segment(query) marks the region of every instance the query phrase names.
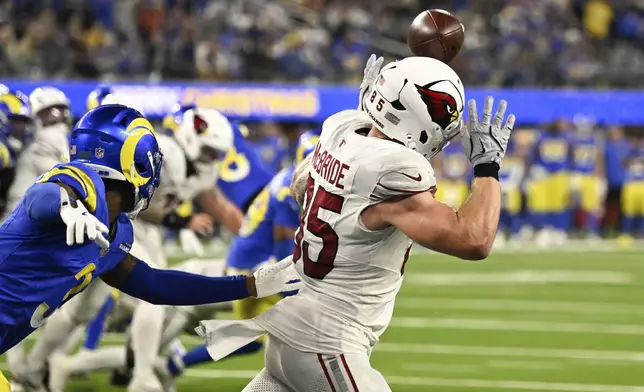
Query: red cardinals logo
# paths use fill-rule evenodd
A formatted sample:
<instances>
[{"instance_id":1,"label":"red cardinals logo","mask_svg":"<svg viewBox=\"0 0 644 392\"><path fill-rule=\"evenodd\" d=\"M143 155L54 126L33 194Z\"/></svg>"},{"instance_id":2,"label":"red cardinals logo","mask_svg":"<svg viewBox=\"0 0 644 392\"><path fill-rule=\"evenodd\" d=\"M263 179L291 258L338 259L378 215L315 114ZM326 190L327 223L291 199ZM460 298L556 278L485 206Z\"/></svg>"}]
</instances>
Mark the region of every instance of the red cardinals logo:
<instances>
[{"instance_id":1,"label":"red cardinals logo","mask_svg":"<svg viewBox=\"0 0 644 392\"><path fill-rule=\"evenodd\" d=\"M441 82L450 82L445 80L441 80L423 86L415 85L424 103L426 104L428 112L434 122L440 125L444 129L447 127L458 118L458 109L455 98L451 95L447 93L433 90L430 88L434 85Z\"/></svg>"},{"instance_id":2,"label":"red cardinals logo","mask_svg":"<svg viewBox=\"0 0 644 392\"><path fill-rule=\"evenodd\" d=\"M207 130L208 126L207 122L200 116L195 114L194 116L193 123L194 128L198 134L202 134Z\"/></svg>"}]
</instances>

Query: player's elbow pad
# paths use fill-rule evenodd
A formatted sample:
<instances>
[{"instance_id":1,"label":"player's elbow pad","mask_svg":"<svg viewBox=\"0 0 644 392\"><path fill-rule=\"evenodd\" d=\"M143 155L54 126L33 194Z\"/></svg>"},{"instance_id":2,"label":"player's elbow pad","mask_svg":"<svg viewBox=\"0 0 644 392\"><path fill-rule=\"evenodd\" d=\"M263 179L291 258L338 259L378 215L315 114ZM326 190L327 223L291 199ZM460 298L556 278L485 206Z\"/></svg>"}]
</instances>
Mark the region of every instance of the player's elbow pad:
<instances>
[{"instance_id":1,"label":"player's elbow pad","mask_svg":"<svg viewBox=\"0 0 644 392\"><path fill-rule=\"evenodd\" d=\"M60 202L60 186L54 183L43 183L39 184L35 184L28 188L23 199L23 203L30 218L34 220L53 220L59 218Z\"/></svg>"}]
</instances>

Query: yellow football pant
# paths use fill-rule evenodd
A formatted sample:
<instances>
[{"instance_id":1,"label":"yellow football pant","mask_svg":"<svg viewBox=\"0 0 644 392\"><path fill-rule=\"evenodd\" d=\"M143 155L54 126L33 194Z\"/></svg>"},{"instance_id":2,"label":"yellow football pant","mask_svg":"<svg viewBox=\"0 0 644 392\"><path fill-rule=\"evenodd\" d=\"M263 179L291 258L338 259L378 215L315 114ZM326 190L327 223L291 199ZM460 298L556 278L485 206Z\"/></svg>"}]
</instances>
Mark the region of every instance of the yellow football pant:
<instances>
[{"instance_id":1,"label":"yellow football pant","mask_svg":"<svg viewBox=\"0 0 644 392\"><path fill-rule=\"evenodd\" d=\"M0 392L11 392L11 387L9 382L4 376L1 371L0 373Z\"/></svg>"},{"instance_id":2,"label":"yellow football pant","mask_svg":"<svg viewBox=\"0 0 644 392\"><path fill-rule=\"evenodd\" d=\"M644 181L634 181L625 183L622 190L621 199L621 203L622 213L628 217L633 217L644 216Z\"/></svg>"},{"instance_id":3,"label":"yellow football pant","mask_svg":"<svg viewBox=\"0 0 644 392\"><path fill-rule=\"evenodd\" d=\"M600 180L597 176L593 175L581 175L580 180L579 188L581 199L581 206L583 211L592 212L598 211L601 207L600 192Z\"/></svg>"},{"instance_id":4,"label":"yellow football pant","mask_svg":"<svg viewBox=\"0 0 644 392\"><path fill-rule=\"evenodd\" d=\"M527 206L530 211L534 213L556 213L565 211L569 207L571 187L568 173L563 172L554 174L532 181L527 188Z\"/></svg>"},{"instance_id":5,"label":"yellow football pant","mask_svg":"<svg viewBox=\"0 0 644 392\"><path fill-rule=\"evenodd\" d=\"M516 215L520 213L522 206L521 193L518 187L509 187L502 189L502 209L508 213L512 215Z\"/></svg>"}]
</instances>

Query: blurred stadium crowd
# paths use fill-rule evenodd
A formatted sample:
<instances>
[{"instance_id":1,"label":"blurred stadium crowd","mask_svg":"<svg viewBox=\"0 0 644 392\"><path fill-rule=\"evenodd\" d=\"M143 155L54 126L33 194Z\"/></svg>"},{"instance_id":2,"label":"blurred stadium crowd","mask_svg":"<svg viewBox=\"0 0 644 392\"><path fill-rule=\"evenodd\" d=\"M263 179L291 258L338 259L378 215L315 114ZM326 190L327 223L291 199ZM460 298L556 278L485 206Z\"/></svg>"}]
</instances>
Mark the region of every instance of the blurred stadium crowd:
<instances>
[{"instance_id":1,"label":"blurred stadium crowd","mask_svg":"<svg viewBox=\"0 0 644 392\"><path fill-rule=\"evenodd\" d=\"M452 64L467 85L562 87L637 87L644 83L644 0L410 0L388 1L348 0L189 0L0 0L0 77L35 79L89 79L107 82L121 80L173 80L359 83L367 56L373 52L387 56L389 60L409 54L404 39L411 19L423 9L440 7L457 13L466 26L465 48ZM605 227L608 233L621 232L624 245L629 243L644 212L644 152L641 127L622 127L618 124L595 124L590 117L550 124L534 124L517 132L515 147L505 167L505 228L511 237L519 237L522 228L533 228L541 245L563 242L570 228L580 228L594 240ZM300 132L320 124L256 122L247 124L258 152L273 172L292 158L294 145ZM441 178L438 197L456 206L468 195L468 165L456 143L435 163Z\"/></svg>"},{"instance_id":2,"label":"blurred stadium crowd","mask_svg":"<svg viewBox=\"0 0 644 392\"><path fill-rule=\"evenodd\" d=\"M426 8L442 8L458 13L467 28L465 48L453 64L467 85L534 86L612 86L635 87L644 81L644 0L405 0L395 1L339 0L5 0L0 2L0 76L26 78L159 79L250 80L350 82L360 81L365 58L374 51L393 58L408 55L405 43L406 30L415 15Z\"/></svg>"}]
</instances>

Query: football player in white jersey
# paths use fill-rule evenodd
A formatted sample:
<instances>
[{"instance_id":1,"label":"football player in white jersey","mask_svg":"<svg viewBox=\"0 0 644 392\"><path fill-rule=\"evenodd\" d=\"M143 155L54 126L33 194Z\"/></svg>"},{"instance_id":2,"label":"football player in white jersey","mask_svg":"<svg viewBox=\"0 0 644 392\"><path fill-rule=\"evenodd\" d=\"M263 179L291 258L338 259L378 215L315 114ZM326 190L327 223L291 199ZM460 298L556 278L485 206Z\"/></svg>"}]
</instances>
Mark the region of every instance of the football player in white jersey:
<instances>
[{"instance_id":1,"label":"football player in white jersey","mask_svg":"<svg viewBox=\"0 0 644 392\"><path fill-rule=\"evenodd\" d=\"M392 318L395 298L403 282L404 267L413 243L446 254L469 260L481 260L489 254L497 229L501 199L498 175L515 118L511 116L503 123L507 102L501 101L494 119L492 115L493 98L486 99L482 121L479 121L475 102L469 101L469 127L461 127L464 93L460 79L448 65L430 58L410 57L387 65L376 77L364 99L365 111L347 110L334 115L325 121L320 139L312 156L296 173L294 192L304 200L300 227L296 235L293 259L304 284L298 295L286 298L260 316L248 321L211 320L202 322L200 332L207 340L211 356L217 360L268 331L264 369L245 387L244 392L275 392L390 391L384 377L369 364L370 353ZM470 198L457 211L434 199L435 178L429 161L460 131L464 151L475 169ZM366 70L365 77L374 74L373 70Z\"/></svg>"},{"instance_id":2,"label":"football player in white jersey","mask_svg":"<svg viewBox=\"0 0 644 392\"><path fill-rule=\"evenodd\" d=\"M35 129L34 140L22 152L17 162L15 179L9 191L7 211L11 211L22 198L25 192L41 174L45 173L53 166L60 163L69 161L69 145L68 138L72 125L72 115L68 98L62 91L53 87L42 87L34 90L29 96L29 102L34 119Z\"/></svg>"}]
</instances>

